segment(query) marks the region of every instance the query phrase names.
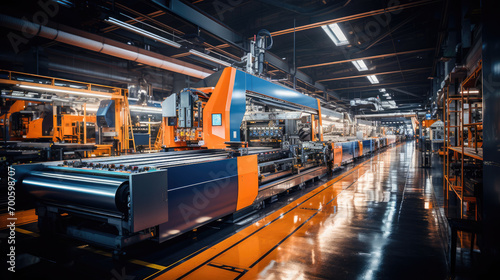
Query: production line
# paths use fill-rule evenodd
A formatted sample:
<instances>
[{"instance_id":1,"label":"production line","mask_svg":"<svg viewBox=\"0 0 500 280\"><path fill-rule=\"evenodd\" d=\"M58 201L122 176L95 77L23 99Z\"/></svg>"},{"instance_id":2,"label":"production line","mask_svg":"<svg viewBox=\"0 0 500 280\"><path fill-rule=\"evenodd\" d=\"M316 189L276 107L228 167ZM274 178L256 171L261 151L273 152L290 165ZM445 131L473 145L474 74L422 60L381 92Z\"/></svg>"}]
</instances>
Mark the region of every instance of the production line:
<instances>
[{"instance_id":1,"label":"production line","mask_svg":"<svg viewBox=\"0 0 500 280\"><path fill-rule=\"evenodd\" d=\"M346 0L342 1L188 1L184 0L110 1L41 0L37 1L12 1L2 6L0 29L6 40L0 47L0 238L4 267L1 279L189 279L490 279L500 265L500 144L500 102L499 61L500 31L494 1L409 0L395 1Z\"/></svg>"},{"instance_id":2,"label":"production line","mask_svg":"<svg viewBox=\"0 0 500 280\"><path fill-rule=\"evenodd\" d=\"M30 164L16 166L16 176L23 190L35 199L39 228L43 234L60 234L112 249L118 257L125 247L147 239L155 240L160 243L210 222L242 210L262 207L265 202L294 187L303 187L306 182L319 178L346 164L401 140L401 137L392 136L340 142L322 141L320 101L316 99L233 68L226 69L202 81L205 87L186 89L166 100L163 105L163 152L157 153ZM280 138L273 137L271 130L279 131ZM256 133L258 125L263 126L264 133Z\"/></svg>"}]
</instances>

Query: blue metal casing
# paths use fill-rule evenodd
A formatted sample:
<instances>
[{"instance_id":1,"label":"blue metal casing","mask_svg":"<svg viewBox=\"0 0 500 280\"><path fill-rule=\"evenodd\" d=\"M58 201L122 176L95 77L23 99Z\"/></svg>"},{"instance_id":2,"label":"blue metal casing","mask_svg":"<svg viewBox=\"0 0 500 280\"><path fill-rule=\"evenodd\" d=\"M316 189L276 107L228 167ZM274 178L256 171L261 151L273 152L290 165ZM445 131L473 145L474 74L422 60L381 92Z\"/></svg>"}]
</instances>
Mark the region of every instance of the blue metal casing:
<instances>
[{"instance_id":1,"label":"blue metal casing","mask_svg":"<svg viewBox=\"0 0 500 280\"><path fill-rule=\"evenodd\" d=\"M342 163L352 161L354 158L354 142L341 142L343 143L339 143L342 147Z\"/></svg>"},{"instance_id":2,"label":"blue metal casing","mask_svg":"<svg viewBox=\"0 0 500 280\"><path fill-rule=\"evenodd\" d=\"M98 110L96 114L97 121L97 125L100 127L114 127L115 125L115 101L113 100L104 100L100 102L100 104Z\"/></svg>"},{"instance_id":3,"label":"blue metal casing","mask_svg":"<svg viewBox=\"0 0 500 280\"><path fill-rule=\"evenodd\" d=\"M360 156L360 152L359 141L353 141L354 155L355 159L356 158Z\"/></svg>"},{"instance_id":4,"label":"blue metal casing","mask_svg":"<svg viewBox=\"0 0 500 280\"><path fill-rule=\"evenodd\" d=\"M167 169L170 174L176 174L168 177L168 184L169 218L168 222L159 225L159 243L166 240L221 217L232 213L236 211L238 196L238 182L237 159L226 159L217 161L188 165L172 167Z\"/></svg>"},{"instance_id":5,"label":"blue metal casing","mask_svg":"<svg viewBox=\"0 0 500 280\"><path fill-rule=\"evenodd\" d=\"M287 87L279 85L244 72L240 70L236 70L234 85L232 95L230 110L230 121L231 141L240 141L240 128L246 109L246 92L251 92L256 93L282 101L313 109L314 110L318 110L318 101L314 98L303 94Z\"/></svg>"},{"instance_id":6,"label":"blue metal casing","mask_svg":"<svg viewBox=\"0 0 500 280\"><path fill-rule=\"evenodd\" d=\"M374 140L372 139L362 140L363 146L363 154L365 155L369 153L373 153L375 148L374 145Z\"/></svg>"}]
</instances>

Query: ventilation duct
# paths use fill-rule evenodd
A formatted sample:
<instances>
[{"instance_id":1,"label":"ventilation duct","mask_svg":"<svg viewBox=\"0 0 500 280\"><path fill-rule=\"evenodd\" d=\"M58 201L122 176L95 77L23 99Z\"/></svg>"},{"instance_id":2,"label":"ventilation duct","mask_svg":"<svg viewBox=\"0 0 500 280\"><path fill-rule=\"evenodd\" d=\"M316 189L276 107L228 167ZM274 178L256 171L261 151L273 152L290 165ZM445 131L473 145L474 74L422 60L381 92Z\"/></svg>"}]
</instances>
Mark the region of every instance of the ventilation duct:
<instances>
[{"instance_id":1,"label":"ventilation duct","mask_svg":"<svg viewBox=\"0 0 500 280\"><path fill-rule=\"evenodd\" d=\"M37 24L24 20L5 15L0 15L0 25L23 32L23 33L42 37L59 42L116 57L135 62L194 77L202 79L213 73L212 71L203 71L185 66L172 62L171 58L147 51L134 51L119 47L123 43L114 42L114 45L103 43L105 41L112 42L111 40L101 37L99 41L73 34L60 30ZM151 55L145 54L150 53Z\"/></svg>"}]
</instances>

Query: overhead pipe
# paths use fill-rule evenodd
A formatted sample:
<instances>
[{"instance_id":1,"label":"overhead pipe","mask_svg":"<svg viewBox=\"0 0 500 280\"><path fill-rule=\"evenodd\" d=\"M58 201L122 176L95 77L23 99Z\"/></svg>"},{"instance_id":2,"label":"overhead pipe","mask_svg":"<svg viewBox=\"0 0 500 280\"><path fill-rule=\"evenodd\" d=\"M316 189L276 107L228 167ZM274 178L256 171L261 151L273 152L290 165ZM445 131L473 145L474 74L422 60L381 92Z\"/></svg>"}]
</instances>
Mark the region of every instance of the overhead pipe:
<instances>
[{"instance_id":1,"label":"overhead pipe","mask_svg":"<svg viewBox=\"0 0 500 280\"><path fill-rule=\"evenodd\" d=\"M411 117L416 117L416 113L388 113L384 114L374 114L360 115L356 115L355 118L380 118L397 117L404 117L402 118Z\"/></svg>"},{"instance_id":2,"label":"overhead pipe","mask_svg":"<svg viewBox=\"0 0 500 280\"><path fill-rule=\"evenodd\" d=\"M103 43L104 40L110 40L103 37L101 41L94 40L60 30L37 24L24 20L5 15L0 15L0 25L26 33L31 35L43 37L48 39L100 53L136 62L170 71L179 73L202 79L213 73L212 71L203 71L170 62L171 58L151 52L155 57L137 51L133 51L113 45ZM123 43L116 42L117 46Z\"/></svg>"},{"instance_id":3,"label":"overhead pipe","mask_svg":"<svg viewBox=\"0 0 500 280\"><path fill-rule=\"evenodd\" d=\"M27 101L39 102L48 103L53 103L54 100L51 99L35 98L25 96L21 96L7 95L2 94L0 97L6 99L11 99Z\"/></svg>"}]
</instances>

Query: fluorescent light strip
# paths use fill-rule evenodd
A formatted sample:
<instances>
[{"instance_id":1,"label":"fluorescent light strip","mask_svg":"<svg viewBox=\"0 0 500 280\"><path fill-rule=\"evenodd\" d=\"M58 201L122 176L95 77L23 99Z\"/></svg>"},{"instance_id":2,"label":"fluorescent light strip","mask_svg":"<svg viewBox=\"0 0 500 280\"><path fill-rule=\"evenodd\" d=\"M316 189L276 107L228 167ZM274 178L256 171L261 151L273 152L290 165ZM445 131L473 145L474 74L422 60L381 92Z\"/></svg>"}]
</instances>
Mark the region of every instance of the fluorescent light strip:
<instances>
[{"instance_id":1,"label":"fluorescent light strip","mask_svg":"<svg viewBox=\"0 0 500 280\"><path fill-rule=\"evenodd\" d=\"M56 89L42 87L23 85L19 85L19 87L28 89L39 90L47 91L52 92L69 94L85 96L92 97L109 99L112 97L108 94L98 94L92 93L80 92L68 90Z\"/></svg>"},{"instance_id":2,"label":"fluorescent light strip","mask_svg":"<svg viewBox=\"0 0 500 280\"><path fill-rule=\"evenodd\" d=\"M110 18L106 20L106 21L111 24L115 25L132 32L137 34L157 41L171 46L176 48L180 48L181 44L175 42L145 30L124 22L118 20L113 18Z\"/></svg>"},{"instance_id":3,"label":"fluorescent light strip","mask_svg":"<svg viewBox=\"0 0 500 280\"><path fill-rule=\"evenodd\" d=\"M368 69L364 61L362 60L355 60L357 61L352 61L352 62L359 72L360 71L364 71L368 70Z\"/></svg>"},{"instance_id":4,"label":"fluorescent light strip","mask_svg":"<svg viewBox=\"0 0 500 280\"><path fill-rule=\"evenodd\" d=\"M378 84L379 82L376 76L374 75L369 75L371 76L367 76L368 80L373 84Z\"/></svg>"},{"instance_id":5,"label":"fluorescent light strip","mask_svg":"<svg viewBox=\"0 0 500 280\"><path fill-rule=\"evenodd\" d=\"M224 66L231 66L231 64L227 62L213 57L201 52L192 49L188 51L190 52L190 53L199 57L201 57L208 60Z\"/></svg>"},{"instance_id":6,"label":"fluorescent light strip","mask_svg":"<svg viewBox=\"0 0 500 280\"><path fill-rule=\"evenodd\" d=\"M335 24L333 24L321 26L330 38L335 44L337 46L348 45L349 43L348 39L346 37L336 22Z\"/></svg>"},{"instance_id":7,"label":"fluorescent light strip","mask_svg":"<svg viewBox=\"0 0 500 280\"><path fill-rule=\"evenodd\" d=\"M466 93L475 94L479 93L479 90L463 90L465 91L460 91L460 93Z\"/></svg>"}]
</instances>

